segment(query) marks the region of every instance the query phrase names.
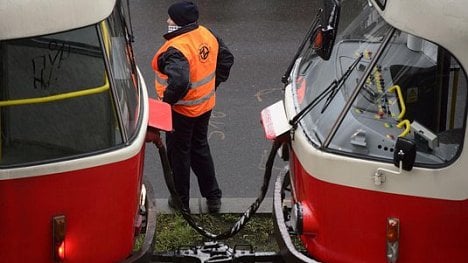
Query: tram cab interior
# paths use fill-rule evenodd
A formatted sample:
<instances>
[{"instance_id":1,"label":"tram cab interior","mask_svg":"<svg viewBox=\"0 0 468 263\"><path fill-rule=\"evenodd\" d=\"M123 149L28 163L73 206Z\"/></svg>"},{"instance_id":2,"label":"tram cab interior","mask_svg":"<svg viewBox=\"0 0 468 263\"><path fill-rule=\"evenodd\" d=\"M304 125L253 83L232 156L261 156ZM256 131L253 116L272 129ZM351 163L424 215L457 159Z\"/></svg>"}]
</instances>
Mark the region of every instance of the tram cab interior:
<instances>
[{"instance_id":1,"label":"tram cab interior","mask_svg":"<svg viewBox=\"0 0 468 263\"><path fill-rule=\"evenodd\" d=\"M335 41L328 59L319 58L313 37L303 50L296 66L294 86L295 99L301 110L309 104L317 104L304 119L305 129L312 143L328 150L345 154L362 156L372 159L393 159L396 141L400 136L415 142L417 151L416 164L423 166L444 166L456 159L460 152L463 142L466 111L467 85L466 75L456 58L446 49L422 38L390 27L365 0L355 7L350 7L349 1L344 1L341 9L351 13L343 16ZM341 121L336 123L344 113L341 111L347 111Z\"/></svg>"}]
</instances>

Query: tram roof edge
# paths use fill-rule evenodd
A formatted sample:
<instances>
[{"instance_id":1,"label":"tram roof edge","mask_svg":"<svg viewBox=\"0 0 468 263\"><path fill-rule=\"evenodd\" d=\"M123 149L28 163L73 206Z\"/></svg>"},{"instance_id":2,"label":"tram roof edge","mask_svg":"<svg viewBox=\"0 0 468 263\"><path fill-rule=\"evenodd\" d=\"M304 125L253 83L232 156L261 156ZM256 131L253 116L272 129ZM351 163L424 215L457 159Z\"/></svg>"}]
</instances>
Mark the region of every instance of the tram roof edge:
<instances>
[{"instance_id":1,"label":"tram roof edge","mask_svg":"<svg viewBox=\"0 0 468 263\"><path fill-rule=\"evenodd\" d=\"M0 40L20 38L55 33L85 26L98 22L109 16L115 5L116 0L15 0L0 0Z\"/></svg>"},{"instance_id":2,"label":"tram roof edge","mask_svg":"<svg viewBox=\"0 0 468 263\"><path fill-rule=\"evenodd\" d=\"M378 11L386 21L386 22L399 29L414 35L436 43L450 51L460 60L462 64L468 62L468 52L466 52L468 45L468 17L466 13L468 9L466 0L452 0L448 1L434 0L369 0L376 6ZM468 63L463 66L468 67ZM382 9L382 3L385 3Z\"/></svg>"}]
</instances>

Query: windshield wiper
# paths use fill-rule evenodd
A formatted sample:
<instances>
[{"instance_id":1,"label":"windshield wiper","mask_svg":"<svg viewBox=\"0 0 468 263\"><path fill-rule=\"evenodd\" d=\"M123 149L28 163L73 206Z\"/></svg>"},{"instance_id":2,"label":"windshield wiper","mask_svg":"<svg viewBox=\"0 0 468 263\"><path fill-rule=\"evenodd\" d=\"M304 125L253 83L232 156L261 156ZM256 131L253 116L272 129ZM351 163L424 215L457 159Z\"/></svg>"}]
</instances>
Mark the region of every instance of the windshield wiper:
<instances>
[{"instance_id":1,"label":"windshield wiper","mask_svg":"<svg viewBox=\"0 0 468 263\"><path fill-rule=\"evenodd\" d=\"M293 118L289 123L293 126L293 129L295 129L300 120L316 106L325 98L327 98L325 103L322 108L321 113L323 113L326 109L345 82L362 58L363 54L361 53L348 68L341 77L337 80L333 80L326 89L325 89L312 101L303 109L297 114Z\"/></svg>"},{"instance_id":2,"label":"windshield wiper","mask_svg":"<svg viewBox=\"0 0 468 263\"><path fill-rule=\"evenodd\" d=\"M348 78L351 73L355 68L362 58L363 54L361 52L361 54L348 68L345 72L340 78L341 79L331 82L335 84L331 90L331 91L325 103L322 108L321 113L323 113L329 105L334 98L335 96L344 84L344 83Z\"/></svg>"}]
</instances>

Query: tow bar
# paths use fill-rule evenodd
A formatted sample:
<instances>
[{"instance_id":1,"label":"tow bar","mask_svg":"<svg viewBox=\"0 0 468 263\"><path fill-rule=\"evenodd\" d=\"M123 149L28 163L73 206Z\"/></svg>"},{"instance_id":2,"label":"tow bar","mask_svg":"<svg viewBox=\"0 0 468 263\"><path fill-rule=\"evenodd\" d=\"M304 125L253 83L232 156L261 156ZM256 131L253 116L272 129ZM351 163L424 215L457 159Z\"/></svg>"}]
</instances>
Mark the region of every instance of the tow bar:
<instances>
[{"instance_id":1,"label":"tow bar","mask_svg":"<svg viewBox=\"0 0 468 263\"><path fill-rule=\"evenodd\" d=\"M153 262L204 262L208 263L237 262L284 262L279 254L272 252L255 252L251 245L234 246L234 248L230 248L230 247L221 242L211 241L213 242L205 242L203 246L181 247L172 252L153 254L152 259Z\"/></svg>"}]
</instances>

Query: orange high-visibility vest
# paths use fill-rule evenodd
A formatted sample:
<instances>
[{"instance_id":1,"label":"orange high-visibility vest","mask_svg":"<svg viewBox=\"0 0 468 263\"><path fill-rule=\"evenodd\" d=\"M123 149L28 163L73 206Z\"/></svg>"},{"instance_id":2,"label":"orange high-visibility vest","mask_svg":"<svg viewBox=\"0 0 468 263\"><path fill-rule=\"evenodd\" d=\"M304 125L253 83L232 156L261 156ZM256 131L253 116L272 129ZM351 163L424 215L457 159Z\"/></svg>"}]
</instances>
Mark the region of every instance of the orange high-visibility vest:
<instances>
[{"instance_id":1,"label":"orange high-visibility vest","mask_svg":"<svg viewBox=\"0 0 468 263\"><path fill-rule=\"evenodd\" d=\"M173 105L173 110L183 115L191 117L199 116L215 107L215 78L217 58L219 45L214 35L204 27L200 26L196 29L175 37L167 41L158 51L155 56L156 62L152 64L156 72L155 85L158 97L162 99L166 88L168 76L160 72L157 63L157 58L170 47L175 48L181 52L188 61L190 69L190 86L187 94Z\"/></svg>"}]
</instances>

